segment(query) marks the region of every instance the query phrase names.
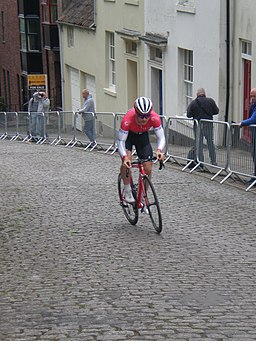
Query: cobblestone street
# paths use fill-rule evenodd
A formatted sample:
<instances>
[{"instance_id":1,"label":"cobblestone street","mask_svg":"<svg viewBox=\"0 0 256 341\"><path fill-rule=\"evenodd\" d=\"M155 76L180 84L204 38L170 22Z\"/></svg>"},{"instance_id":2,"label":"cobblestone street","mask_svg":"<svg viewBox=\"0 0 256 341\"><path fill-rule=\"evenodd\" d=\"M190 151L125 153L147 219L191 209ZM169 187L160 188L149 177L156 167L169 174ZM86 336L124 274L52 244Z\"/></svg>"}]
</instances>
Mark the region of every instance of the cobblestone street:
<instances>
[{"instance_id":1,"label":"cobblestone street","mask_svg":"<svg viewBox=\"0 0 256 341\"><path fill-rule=\"evenodd\" d=\"M40 145L15 141L0 141L0 305L0 341L7 341L79 341L179 341L245 341L256 340L256 255L255 251L256 231L256 213L255 194L241 189L214 181L194 173L184 172L168 164L161 172L155 165L153 179L160 202L163 218L163 232L159 236L154 230L148 216L140 214L138 225L132 226L126 220L119 204L117 189L117 178L120 162L119 157L98 152L89 152L77 147L71 148L62 146Z\"/></svg>"}]
</instances>

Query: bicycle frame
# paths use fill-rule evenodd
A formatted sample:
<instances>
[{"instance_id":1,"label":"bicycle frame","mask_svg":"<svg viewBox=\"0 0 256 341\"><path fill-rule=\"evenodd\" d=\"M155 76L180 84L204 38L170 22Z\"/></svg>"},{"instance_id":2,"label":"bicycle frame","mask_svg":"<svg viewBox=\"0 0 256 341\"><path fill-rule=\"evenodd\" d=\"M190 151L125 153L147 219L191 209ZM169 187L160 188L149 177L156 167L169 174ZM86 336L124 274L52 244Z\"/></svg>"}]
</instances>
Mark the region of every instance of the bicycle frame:
<instances>
[{"instance_id":1,"label":"bicycle frame","mask_svg":"<svg viewBox=\"0 0 256 341\"><path fill-rule=\"evenodd\" d=\"M143 163L132 163L132 168L137 168L139 172L138 181L137 196L136 200L138 208L143 208L142 197L145 197L145 191L144 187L143 178L147 175L144 168ZM130 180L131 188L134 188L135 185L134 184L132 174L130 171Z\"/></svg>"},{"instance_id":2,"label":"bicycle frame","mask_svg":"<svg viewBox=\"0 0 256 341\"><path fill-rule=\"evenodd\" d=\"M161 233L162 229L162 219L160 207L156 192L150 178L146 173L144 166L144 162L152 161L155 159L139 159L135 161L132 161L130 170L128 167L126 170L126 177L129 178L131 188L132 192L135 202L131 203L127 203L125 199L124 192L124 185L121 173L119 173L118 180L118 188L120 203L124 212L125 216L130 223L130 224L135 225L138 221L138 212L140 208L142 212L149 216L154 227L157 233ZM138 171L138 181L137 183L133 181L133 175L132 169L137 167ZM159 169L163 168L163 164L160 160L160 165Z\"/></svg>"}]
</instances>

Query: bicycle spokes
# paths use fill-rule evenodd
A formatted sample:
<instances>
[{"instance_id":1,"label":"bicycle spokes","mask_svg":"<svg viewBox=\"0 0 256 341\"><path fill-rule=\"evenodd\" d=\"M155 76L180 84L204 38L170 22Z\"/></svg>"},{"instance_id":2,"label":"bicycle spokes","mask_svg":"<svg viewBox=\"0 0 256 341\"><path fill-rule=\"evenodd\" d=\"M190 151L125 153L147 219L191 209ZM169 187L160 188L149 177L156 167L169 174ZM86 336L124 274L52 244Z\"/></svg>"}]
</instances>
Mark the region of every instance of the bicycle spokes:
<instances>
[{"instance_id":1,"label":"bicycle spokes","mask_svg":"<svg viewBox=\"0 0 256 341\"><path fill-rule=\"evenodd\" d=\"M159 204L155 190L151 181L146 175L143 180L144 185L145 195L144 201L146 206L147 207L150 218L155 229L158 233L161 233L162 229L162 218Z\"/></svg>"},{"instance_id":2,"label":"bicycle spokes","mask_svg":"<svg viewBox=\"0 0 256 341\"><path fill-rule=\"evenodd\" d=\"M124 191L124 187L123 182L121 176L121 174L119 174L118 181L118 190L119 194L120 204L121 205L126 218L132 225L135 225L137 223L138 219L138 208L136 204L137 203L129 203L125 201Z\"/></svg>"}]
</instances>

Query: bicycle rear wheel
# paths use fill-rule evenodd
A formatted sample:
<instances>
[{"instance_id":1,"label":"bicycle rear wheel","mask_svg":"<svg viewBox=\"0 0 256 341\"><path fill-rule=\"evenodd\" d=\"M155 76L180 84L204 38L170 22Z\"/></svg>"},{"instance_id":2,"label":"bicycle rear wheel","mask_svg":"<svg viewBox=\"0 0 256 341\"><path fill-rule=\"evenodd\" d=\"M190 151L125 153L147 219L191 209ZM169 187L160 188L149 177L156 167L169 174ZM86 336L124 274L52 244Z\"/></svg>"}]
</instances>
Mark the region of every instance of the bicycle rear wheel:
<instances>
[{"instance_id":1,"label":"bicycle rear wheel","mask_svg":"<svg viewBox=\"0 0 256 341\"><path fill-rule=\"evenodd\" d=\"M157 233L161 233L162 229L162 217L159 202L157 197L156 192L152 183L148 176L144 176L143 181L144 185L145 195L144 201L148 210L152 223Z\"/></svg>"},{"instance_id":2,"label":"bicycle rear wheel","mask_svg":"<svg viewBox=\"0 0 256 341\"><path fill-rule=\"evenodd\" d=\"M138 221L138 208L136 203L127 203L124 199L124 188L123 181L121 175L122 174L119 174L118 179L118 190L120 202L120 204L122 207L124 214L126 218L130 223L130 224L135 225Z\"/></svg>"}]
</instances>

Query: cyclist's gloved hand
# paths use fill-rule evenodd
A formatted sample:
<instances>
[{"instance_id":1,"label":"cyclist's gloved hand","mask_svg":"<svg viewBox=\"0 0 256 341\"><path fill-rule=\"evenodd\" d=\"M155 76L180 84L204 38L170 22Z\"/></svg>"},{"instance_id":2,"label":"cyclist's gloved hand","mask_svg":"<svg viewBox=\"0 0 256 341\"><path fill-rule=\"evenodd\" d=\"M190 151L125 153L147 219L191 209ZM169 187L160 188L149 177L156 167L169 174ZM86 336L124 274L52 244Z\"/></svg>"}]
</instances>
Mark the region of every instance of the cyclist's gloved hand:
<instances>
[{"instance_id":1,"label":"cyclist's gloved hand","mask_svg":"<svg viewBox=\"0 0 256 341\"><path fill-rule=\"evenodd\" d=\"M126 168L131 168L131 163L130 159L126 156L123 158L123 166L128 167Z\"/></svg>"},{"instance_id":2,"label":"cyclist's gloved hand","mask_svg":"<svg viewBox=\"0 0 256 341\"><path fill-rule=\"evenodd\" d=\"M158 161L163 161L164 159L164 153L163 153L159 150L157 150L156 155Z\"/></svg>"}]
</instances>

